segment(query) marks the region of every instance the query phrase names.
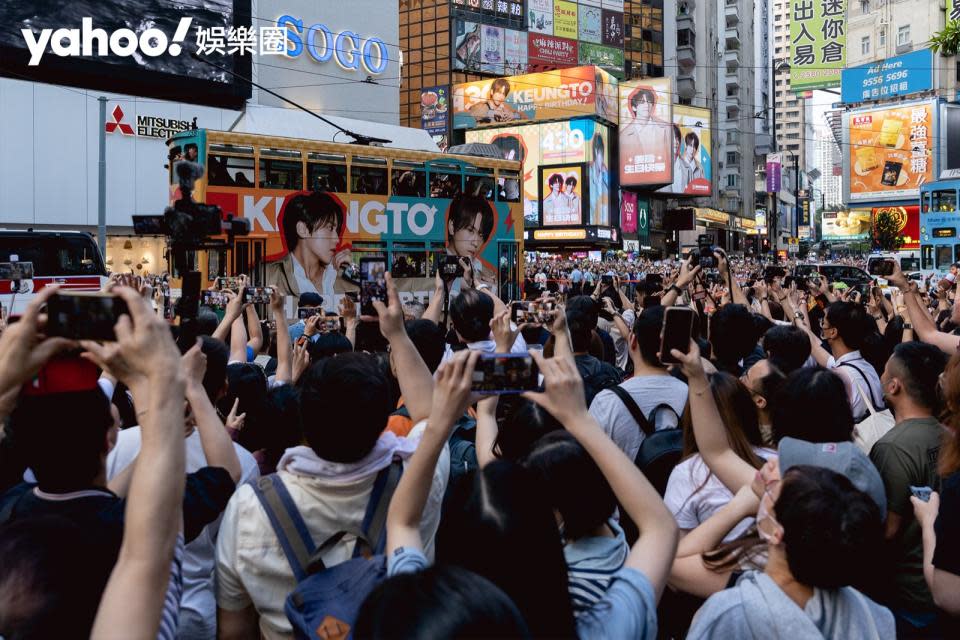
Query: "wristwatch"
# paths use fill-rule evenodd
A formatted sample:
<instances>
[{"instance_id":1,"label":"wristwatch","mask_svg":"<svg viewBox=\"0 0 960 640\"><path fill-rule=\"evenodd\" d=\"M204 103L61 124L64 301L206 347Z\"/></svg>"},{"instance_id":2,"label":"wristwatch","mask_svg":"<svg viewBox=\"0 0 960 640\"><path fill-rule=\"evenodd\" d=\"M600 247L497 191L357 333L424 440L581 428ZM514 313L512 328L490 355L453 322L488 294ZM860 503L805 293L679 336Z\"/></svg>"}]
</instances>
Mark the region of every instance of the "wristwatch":
<instances>
[{"instance_id":1,"label":"wristwatch","mask_svg":"<svg viewBox=\"0 0 960 640\"><path fill-rule=\"evenodd\" d=\"M906 330L911 330L914 328L913 327L912 323L905 322L903 325L903 329Z\"/></svg>"},{"instance_id":2,"label":"wristwatch","mask_svg":"<svg viewBox=\"0 0 960 640\"><path fill-rule=\"evenodd\" d=\"M795 319L799 320L803 320L805 318L804 317L803 313L799 311L795 311L794 314Z\"/></svg>"}]
</instances>

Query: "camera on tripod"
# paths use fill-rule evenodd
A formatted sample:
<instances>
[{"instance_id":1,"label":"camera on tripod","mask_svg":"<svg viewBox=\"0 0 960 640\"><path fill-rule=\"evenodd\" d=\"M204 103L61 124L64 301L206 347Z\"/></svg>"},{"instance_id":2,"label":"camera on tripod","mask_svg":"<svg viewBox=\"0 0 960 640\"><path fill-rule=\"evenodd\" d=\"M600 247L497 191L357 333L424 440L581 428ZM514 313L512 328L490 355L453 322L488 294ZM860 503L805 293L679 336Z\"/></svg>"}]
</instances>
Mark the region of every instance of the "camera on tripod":
<instances>
[{"instance_id":1,"label":"camera on tripod","mask_svg":"<svg viewBox=\"0 0 960 640\"><path fill-rule=\"evenodd\" d=\"M135 235L166 235L174 250L192 250L223 247L224 243L210 241L210 237L225 234L230 238L249 235L250 229L249 220L228 214L224 216L219 206L195 202L192 197L196 180L203 176L203 167L197 163L187 160L180 160L174 163L173 169L179 183L181 197L160 216L138 215L132 216Z\"/></svg>"},{"instance_id":2,"label":"camera on tripod","mask_svg":"<svg viewBox=\"0 0 960 640\"><path fill-rule=\"evenodd\" d=\"M698 263L702 270L707 271L718 267L716 252L716 247L713 246L712 237L708 234L702 234L698 236L698 250L697 248Z\"/></svg>"}]
</instances>

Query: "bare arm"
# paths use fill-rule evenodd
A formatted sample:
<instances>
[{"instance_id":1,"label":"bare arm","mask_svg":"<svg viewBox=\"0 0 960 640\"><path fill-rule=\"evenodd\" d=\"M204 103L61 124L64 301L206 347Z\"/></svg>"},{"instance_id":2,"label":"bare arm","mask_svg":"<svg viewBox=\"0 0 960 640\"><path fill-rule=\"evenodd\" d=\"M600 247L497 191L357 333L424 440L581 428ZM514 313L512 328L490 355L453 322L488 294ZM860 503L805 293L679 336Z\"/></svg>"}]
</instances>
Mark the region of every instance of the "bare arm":
<instances>
[{"instance_id":1,"label":"bare arm","mask_svg":"<svg viewBox=\"0 0 960 640\"><path fill-rule=\"evenodd\" d=\"M186 383L186 396L194 416L204 455L209 466L224 468L230 475L235 484L241 478L242 468L231 438L220 419L202 384L203 377L206 370L206 358L197 343L181 359L181 370Z\"/></svg>"},{"instance_id":2,"label":"bare arm","mask_svg":"<svg viewBox=\"0 0 960 640\"><path fill-rule=\"evenodd\" d=\"M237 361L247 363L247 336L245 324L242 317L237 317L233 323L230 336L230 362Z\"/></svg>"},{"instance_id":3,"label":"bare arm","mask_svg":"<svg viewBox=\"0 0 960 640\"><path fill-rule=\"evenodd\" d=\"M275 290L271 295L270 304L272 315L277 327L276 336L277 365L275 376L276 382L290 382L292 378L292 345L284 308L284 297Z\"/></svg>"},{"instance_id":4,"label":"bare arm","mask_svg":"<svg viewBox=\"0 0 960 640\"><path fill-rule=\"evenodd\" d=\"M933 320L925 311L917 293L909 288L909 283L900 269L899 265L895 263L894 270L888 280L904 292L904 300L908 314L913 324L913 331L921 341L935 346L947 353L953 355L960 347L960 336L956 336L939 331Z\"/></svg>"},{"instance_id":5,"label":"bare arm","mask_svg":"<svg viewBox=\"0 0 960 640\"><path fill-rule=\"evenodd\" d=\"M122 315L116 326L118 341L113 356L127 360L134 375L120 377L135 393L146 388L164 389L164 393L152 393L145 412L141 412L142 444L126 504L123 544L100 603L91 634L91 638L112 638L120 628L127 638L156 638L170 574L170 566L182 519L181 504L185 482L185 448L183 442L183 410L184 383L179 370L179 353L166 325L133 290L121 290L133 318ZM103 359L107 356L109 347L98 347L95 352Z\"/></svg>"},{"instance_id":6,"label":"bare arm","mask_svg":"<svg viewBox=\"0 0 960 640\"><path fill-rule=\"evenodd\" d=\"M700 272L702 268L698 265L694 266L695 257L691 257L682 263L679 275L676 282L667 291L662 298L661 304L666 307L675 305L682 291L686 290Z\"/></svg>"},{"instance_id":7,"label":"bare arm","mask_svg":"<svg viewBox=\"0 0 960 640\"><path fill-rule=\"evenodd\" d=\"M923 571L925 580L934 600L935 605L944 610L949 616L960 616L960 575L936 568L933 564L933 558L937 542L937 538L935 530L935 522L939 511L940 497L937 492L932 492L930 499L925 503L914 497L910 498L922 531L923 561Z\"/></svg>"},{"instance_id":8,"label":"bare arm","mask_svg":"<svg viewBox=\"0 0 960 640\"><path fill-rule=\"evenodd\" d=\"M356 305L351 298L344 296L341 301L339 310L341 316L344 320L345 330L345 336L350 342L353 348L356 349L356 337L359 320L357 316Z\"/></svg>"},{"instance_id":9,"label":"bare arm","mask_svg":"<svg viewBox=\"0 0 960 640\"><path fill-rule=\"evenodd\" d=\"M263 336L262 329L257 312L253 305L248 305L245 310L248 339L247 345L252 349L255 354L259 352L263 344Z\"/></svg>"},{"instance_id":10,"label":"bare arm","mask_svg":"<svg viewBox=\"0 0 960 640\"><path fill-rule=\"evenodd\" d=\"M225 342L228 334L229 334L234 321L242 315L244 306L242 296L232 291L227 290L224 293L229 299L225 312L224 317L214 332L212 337ZM241 280L241 295L242 293L242 287L246 285L246 276L240 276Z\"/></svg>"},{"instance_id":11,"label":"bare arm","mask_svg":"<svg viewBox=\"0 0 960 640\"><path fill-rule=\"evenodd\" d=\"M445 295L445 289L443 281L439 276L439 267L435 279L435 286L434 293L422 317L433 322L439 326L442 321L442 314Z\"/></svg>"},{"instance_id":12,"label":"bare arm","mask_svg":"<svg viewBox=\"0 0 960 640\"><path fill-rule=\"evenodd\" d=\"M491 396L478 402L477 409L476 441L475 445L478 465L481 469L496 459L494 448L498 432L498 426L496 420L496 413L498 401L498 396Z\"/></svg>"}]
</instances>

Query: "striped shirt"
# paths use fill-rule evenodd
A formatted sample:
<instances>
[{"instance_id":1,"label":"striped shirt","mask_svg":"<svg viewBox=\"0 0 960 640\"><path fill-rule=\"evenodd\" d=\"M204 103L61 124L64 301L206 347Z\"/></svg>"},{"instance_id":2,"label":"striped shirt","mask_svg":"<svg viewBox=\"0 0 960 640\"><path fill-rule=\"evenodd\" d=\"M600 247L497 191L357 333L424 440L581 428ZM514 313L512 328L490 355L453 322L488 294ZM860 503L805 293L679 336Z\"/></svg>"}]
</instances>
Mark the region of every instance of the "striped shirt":
<instances>
[{"instance_id":1,"label":"striped shirt","mask_svg":"<svg viewBox=\"0 0 960 640\"><path fill-rule=\"evenodd\" d=\"M629 551L623 531L615 520L611 519L607 523L613 532L615 537L594 537L584 538L568 544L563 548L568 567L568 577L569 591L575 614L580 615L602 599L614 578L623 566Z\"/></svg>"},{"instance_id":2,"label":"striped shirt","mask_svg":"<svg viewBox=\"0 0 960 640\"><path fill-rule=\"evenodd\" d=\"M164 602L160 624L157 636L158 640L176 640L181 600L183 592L182 568L185 543L183 533L178 534L171 565L170 578Z\"/></svg>"}]
</instances>

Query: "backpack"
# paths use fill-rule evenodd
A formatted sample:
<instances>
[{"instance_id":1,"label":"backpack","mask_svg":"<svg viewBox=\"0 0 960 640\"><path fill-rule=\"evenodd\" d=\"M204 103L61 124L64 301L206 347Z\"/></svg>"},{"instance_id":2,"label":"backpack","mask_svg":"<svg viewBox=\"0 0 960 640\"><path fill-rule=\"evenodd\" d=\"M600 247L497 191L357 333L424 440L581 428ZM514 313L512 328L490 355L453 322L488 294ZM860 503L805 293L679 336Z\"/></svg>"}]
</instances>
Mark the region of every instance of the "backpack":
<instances>
[{"instance_id":1,"label":"backpack","mask_svg":"<svg viewBox=\"0 0 960 640\"><path fill-rule=\"evenodd\" d=\"M261 477L252 487L266 513L298 584L286 599L285 612L292 625L295 637L304 640L317 640L329 638L351 638L361 605L372 590L388 576L384 553L386 542L386 521L388 506L402 474L402 462L395 457L391 465L377 474L360 531L339 531L317 547L311 538L305 522L280 477L276 473ZM348 534L356 535L357 541L352 558L332 567L326 567L321 558L322 554L337 544Z\"/></svg>"},{"instance_id":2,"label":"backpack","mask_svg":"<svg viewBox=\"0 0 960 640\"><path fill-rule=\"evenodd\" d=\"M606 389L611 389L615 388L619 385L620 381L616 376L612 375L606 367L601 367L583 377L584 390L586 405L590 406L597 394Z\"/></svg>"},{"instance_id":3,"label":"backpack","mask_svg":"<svg viewBox=\"0 0 960 640\"><path fill-rule=\"evenodd\" d=\"M648 420L629 393L618 384L610 389L622 402L645 435L635 459L635 464L644 474L660 495L664 495L669 477L673 469L681 461L683 446L683 431L678 427L661 430L655 430L655 419L660 410L665 409L677 415L671 406L665 403L657 405L652 411Z\"/></svg>"}]
</instances>

